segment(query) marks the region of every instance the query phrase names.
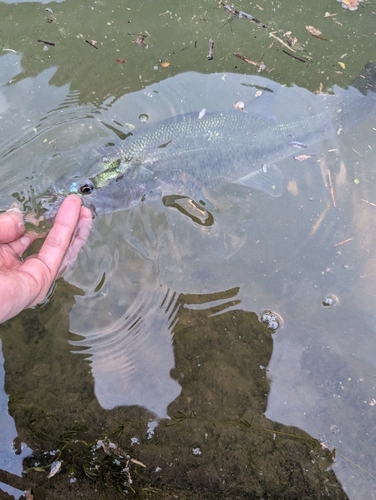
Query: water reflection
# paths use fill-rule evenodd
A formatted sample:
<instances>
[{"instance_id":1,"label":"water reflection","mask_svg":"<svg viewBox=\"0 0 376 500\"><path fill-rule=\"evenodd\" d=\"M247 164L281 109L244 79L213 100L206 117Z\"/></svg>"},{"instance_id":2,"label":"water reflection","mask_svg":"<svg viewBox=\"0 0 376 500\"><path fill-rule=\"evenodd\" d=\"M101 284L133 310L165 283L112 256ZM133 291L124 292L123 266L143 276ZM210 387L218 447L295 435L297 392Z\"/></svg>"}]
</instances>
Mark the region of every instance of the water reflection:
<instances>
[{"instance_id":1,"label":"water reflection","mask_svg":"<svg viewBox=\"0 0 376 500\"><path fill-rule=\"evenodd\" d=\"M239 287L209 294L175 294L161 289L160 313L165 316L164 322L156 321L152 332L159 337L161 333L158 328L170 326L174 365L169 375L179 389L179 394L170 393L171 401L168 407L168 418L158 420L158 426L148 411L137 406L104 410L97 403L93 390L99 378L108 376L99 370L94 374L95 358L101 355L94 348L88 357L69 352L69 344L64 337L66 312L52 302L45 307L42 315L29 310L9 322L7 332L20 334L5 336L4 353L7 360L7 392L13 395L20 383L29 389L23 394L22 404L12 403L11 410L16 419L19 435L54 448L64 430L70 429L76 417L89 425L91 442L103 434L103 421L122 426L122 433L113 438L124 449L132 447L132 454L149 467L142 474L142 482L161 489L168 485L206 493L204 498L211 498L221 492L226 495L241 497L250 493L295 491L317 497L324 493L331 499L347 499L330 468L333 455L310 436L296 428L271 421L264 416L269 389L267 366L273 350L272 332L258 318L256 314L242 310ZM46 455L37 454L25 464L44 466L52 461L61 448L67 450L61 457L69 469L73 457L67 453L69 441L65 436L64 446L59 444ZM56 293L61 302L64 296L66 305L73 305L72 293L79 292L61 283ZM155 378L156 391L164 387L165 379ZM112 381L117 389L124 390L123 380ZM19 362L24 366L23 375L16 377ZM124 344L119 351L119 356L128 354ZM92 367L93 379L87 369L89 362ZM81 435L72 434L73 439L81 441ZM36 484L33 490L37 496L40 486ZM22 363L27 359L34 359L33 364ZM140 391L149 390L147 381ZM18 353L18 361L12 354L16 348ZM107 355L105 360L110 363L114 360ZM44 328L43 324L50 326L50 332ZM60 319L60 330L55 331ZM138 349L134 342L131 349ZM22 483L27 486L27 477Z\"/></svg>"},{"instance_id":2,"label":"water reflection","mask_svg":"<svg viewBox=\"0 0 376 500\"><path fill-rule=\"evenodd\" d=\"M296 449L288 440L265 440L265 433L249 436L237 427L240 419L276 431L290 424L325 440L330 448L337 447L335 470L352 498L368 498L373 490L374 446L372 435L375 366L372 354L375 350L373 205L375 188L373 165L374 115L370 115L358 128L351 127L337 138L317 145L303 162L287 160L280 166L284 176L284 195L277 199L233 185L220 189L210 210L213 219L209 225L195 223L187 214L157 201L130 211L97 217L93 233L75 268L66 278L76 291L61 282L51 303L35 311L28 311L2 328L8 393L13 394L16 386L22 385L27 403L10 405L22 441L31 443L30 412L40 421L53 409L59 420L51 434L56 436L63 421L68 426L73 414L100 429L97 418L132 422L128 435L146 439L146 423L167 415L179 426L180 437L158 424L153 433L166 445L163 460L153 438L140 447L143 461L162 469L166 481L176 478L182 450L188 451L180 481L223 484L261 487L254 477L266 471L259 450L281 467L282 448ZM247 102L259 87L274 89L270 106L275 106L276 116L282 116L294 102L312 103L315 97L300 88L285 89L264 78L232 75L197 75L192 73L169 79L97 109L77 106L76 96L67 89L49 88L55 101L45 119L28 125L19 147L13 126L5 137L1 175L6 180L1 194L4 208L14 201L13 192L24 192L26 197L31 184L42 191L64 172L91 171L100 156L93 147L119 140L113 132L136 123L141 113L147 114L151 122L194 109L225 109L241 99ZM257 321L263 311L279 312L285 322L272 343L271 334ZM299 458L309 470L311 440L307 439ZM330 294L339 298L335 307L323 307L322 303ZM2 104L10 124L12 117L7 107L13 96L9 92ZM193 84L199 89L188 103L185 97ZM46 73L37 85L46 85L52 75ZM13 124L22 123L22 117L15 112ZM276 486L276 479L268 475L267 484ZM9 145L17 143L11 154L5 155ZM37 126L38 133L33 140L32 127ZM295 465L288 459L286 469ZM200 448L202 455L190 453ZM196 467L199 459L206 467ZM320 471L324 478L333 475Z\"/></svg>"},{"instance_id":3,"label":"water reflection","mask_svg":"<svg viewBox=\"0 0 376 500\"><path fill-rule=\"evenodd\" d=\"M144 290L141 297L106 328L101 329L90 327L78 328L75 316L77 312L72 313L71 331L84 337L82 341L70 342L74 345L85 347L85 355L90 357L91 367L95 383L95 393L101 406L106 409L122 406L140 405L161 418L166 417L168 404L179 395L180 387L170 378L170 372L174 367L171 332L173 319L174 295L162 288L154 291ZM86 299L80 299L77 305L85 307Z\"/></svg>"},{"instance_id":4,"label":"water reflection","mask_svg":"<svg viewBox=\"0 0 376 500\"><path fill-rule=\"evenodd\" d=\"M2 344L0 340L0 419L1 423L0 430L0 491L3 490L18 499L22 494L22 481L15 482L14 477L22 475L23 468L22 464L24 457L32 453L31 449L19 440L15 424L8 412L8 397L4 390L4 367L3 369L4 359L2 353ZM13 481L7 481L11 477ZM6 472L11 473L7 476Z\"/></svg>"}]
</instances>

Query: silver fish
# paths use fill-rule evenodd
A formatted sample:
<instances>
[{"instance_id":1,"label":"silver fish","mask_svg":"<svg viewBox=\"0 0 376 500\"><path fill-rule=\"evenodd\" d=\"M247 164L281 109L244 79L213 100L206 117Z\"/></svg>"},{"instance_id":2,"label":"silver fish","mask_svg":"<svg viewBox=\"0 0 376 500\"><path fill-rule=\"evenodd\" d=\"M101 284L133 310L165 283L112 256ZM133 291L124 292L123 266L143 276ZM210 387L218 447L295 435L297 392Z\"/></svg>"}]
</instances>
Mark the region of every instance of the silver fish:
<instances>
[{"instance_id":1,"label":"silver fish","mask_svg":"<svg viewBox=\"0 0 376 500\"><path fill-rule=\"evenodd\" d=\"M295 116L297 103L293 103L294 112L288 113L280 121L262 111L263 100L259 106L250 105L246 112L232 108L227 112L207 113L199 119L197 113L186 114L135 130L124 142L113 157L102 164L97 174L89 178L72 178L59 181L50 194L42 197L47 219L54 216L64 196L74 192L81 196L84 204L98 214L128 209L148 199L154 199L167 195L178 195L187 196L197 200L205 199L206 192L215 190L227 183L235 183L263 191L273 196L280 196L283 190L282 174L276 163L292 155L297 144L304 148L332 135L336 131L352 127L372 110L376 101L376 68L369 62L353 83L350 90L341 89L334 95L317 95L315 108L299 117Z\"/></svg>"}]
</instances>

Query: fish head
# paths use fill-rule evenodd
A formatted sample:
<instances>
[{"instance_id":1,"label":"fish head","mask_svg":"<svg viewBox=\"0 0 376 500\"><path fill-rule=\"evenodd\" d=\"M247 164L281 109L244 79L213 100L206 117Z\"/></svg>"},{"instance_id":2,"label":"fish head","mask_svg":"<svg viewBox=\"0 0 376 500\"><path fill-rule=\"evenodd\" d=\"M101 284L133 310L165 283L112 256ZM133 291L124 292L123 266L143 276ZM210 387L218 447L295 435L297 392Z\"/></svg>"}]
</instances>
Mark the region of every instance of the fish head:
<instances>
[{"instance_id":1,"label":"fish head","mask_svg":"<svg viewBox=\"0 0 376 500\"><path fill-rule=\"evenodd\" d=\"M104 185L96 186L95 182L95 178L75 177L68 179L64 178L57 181L55 185L49 188L45 193L40 196L38 200L43 212L44 219L49 220L54 219L61 204L66 197L71 194L76 194L81 198L82 204L90 209L94 215L105 213L111 213L120 210L127 210L142 202L146 195L146 185L140 182L136 182L122 173L114 178L107 181Z\"/></svg>"}]
</instances>

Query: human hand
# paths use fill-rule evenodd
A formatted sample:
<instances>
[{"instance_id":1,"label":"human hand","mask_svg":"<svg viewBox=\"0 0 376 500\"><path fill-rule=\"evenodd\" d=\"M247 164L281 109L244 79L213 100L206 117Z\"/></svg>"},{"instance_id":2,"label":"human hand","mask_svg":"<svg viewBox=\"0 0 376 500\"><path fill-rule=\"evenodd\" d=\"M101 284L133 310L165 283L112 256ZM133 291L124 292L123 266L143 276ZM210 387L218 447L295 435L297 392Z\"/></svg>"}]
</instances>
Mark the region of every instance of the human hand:
<instances>
[{"instance_id":1,"label":"human hand","mask_svg":"<svg viewBox=\"0 0 376 500\"><path fill-rule=\"evenodd\" d=\"M12 210L0 215L0 323L13 317L26 308L35 306L45 298L58 273L60 277L75 258L87 239L92 226L92 215L89 209L81 206L81 199L76 195L70 195L63 202L56 216L54 224L38 253L29 257L24 262L19 258L35 239L40 237L37 233L31 232L25 233L22 213Z\"/></svg>"}]
</instances>

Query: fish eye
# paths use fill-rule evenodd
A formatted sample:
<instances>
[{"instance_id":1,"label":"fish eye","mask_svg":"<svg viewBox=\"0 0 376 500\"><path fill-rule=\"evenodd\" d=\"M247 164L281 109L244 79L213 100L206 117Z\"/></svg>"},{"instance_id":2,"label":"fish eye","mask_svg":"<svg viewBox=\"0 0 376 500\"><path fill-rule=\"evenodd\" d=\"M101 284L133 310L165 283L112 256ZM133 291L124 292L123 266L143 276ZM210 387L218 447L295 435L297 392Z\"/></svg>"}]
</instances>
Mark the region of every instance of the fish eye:
<instances>
[{"instance_id":1,"label":"fish eye","mask_svg":"<svg viewBox=\"0 0 376 500\"><path fill-rule=\"evenodd\" d=\"M79 191L81 194L85 195L89 194L93 191L94 187L92 183L85 183L84 185L80 186Z\"/></svg>"}]
</instances>

